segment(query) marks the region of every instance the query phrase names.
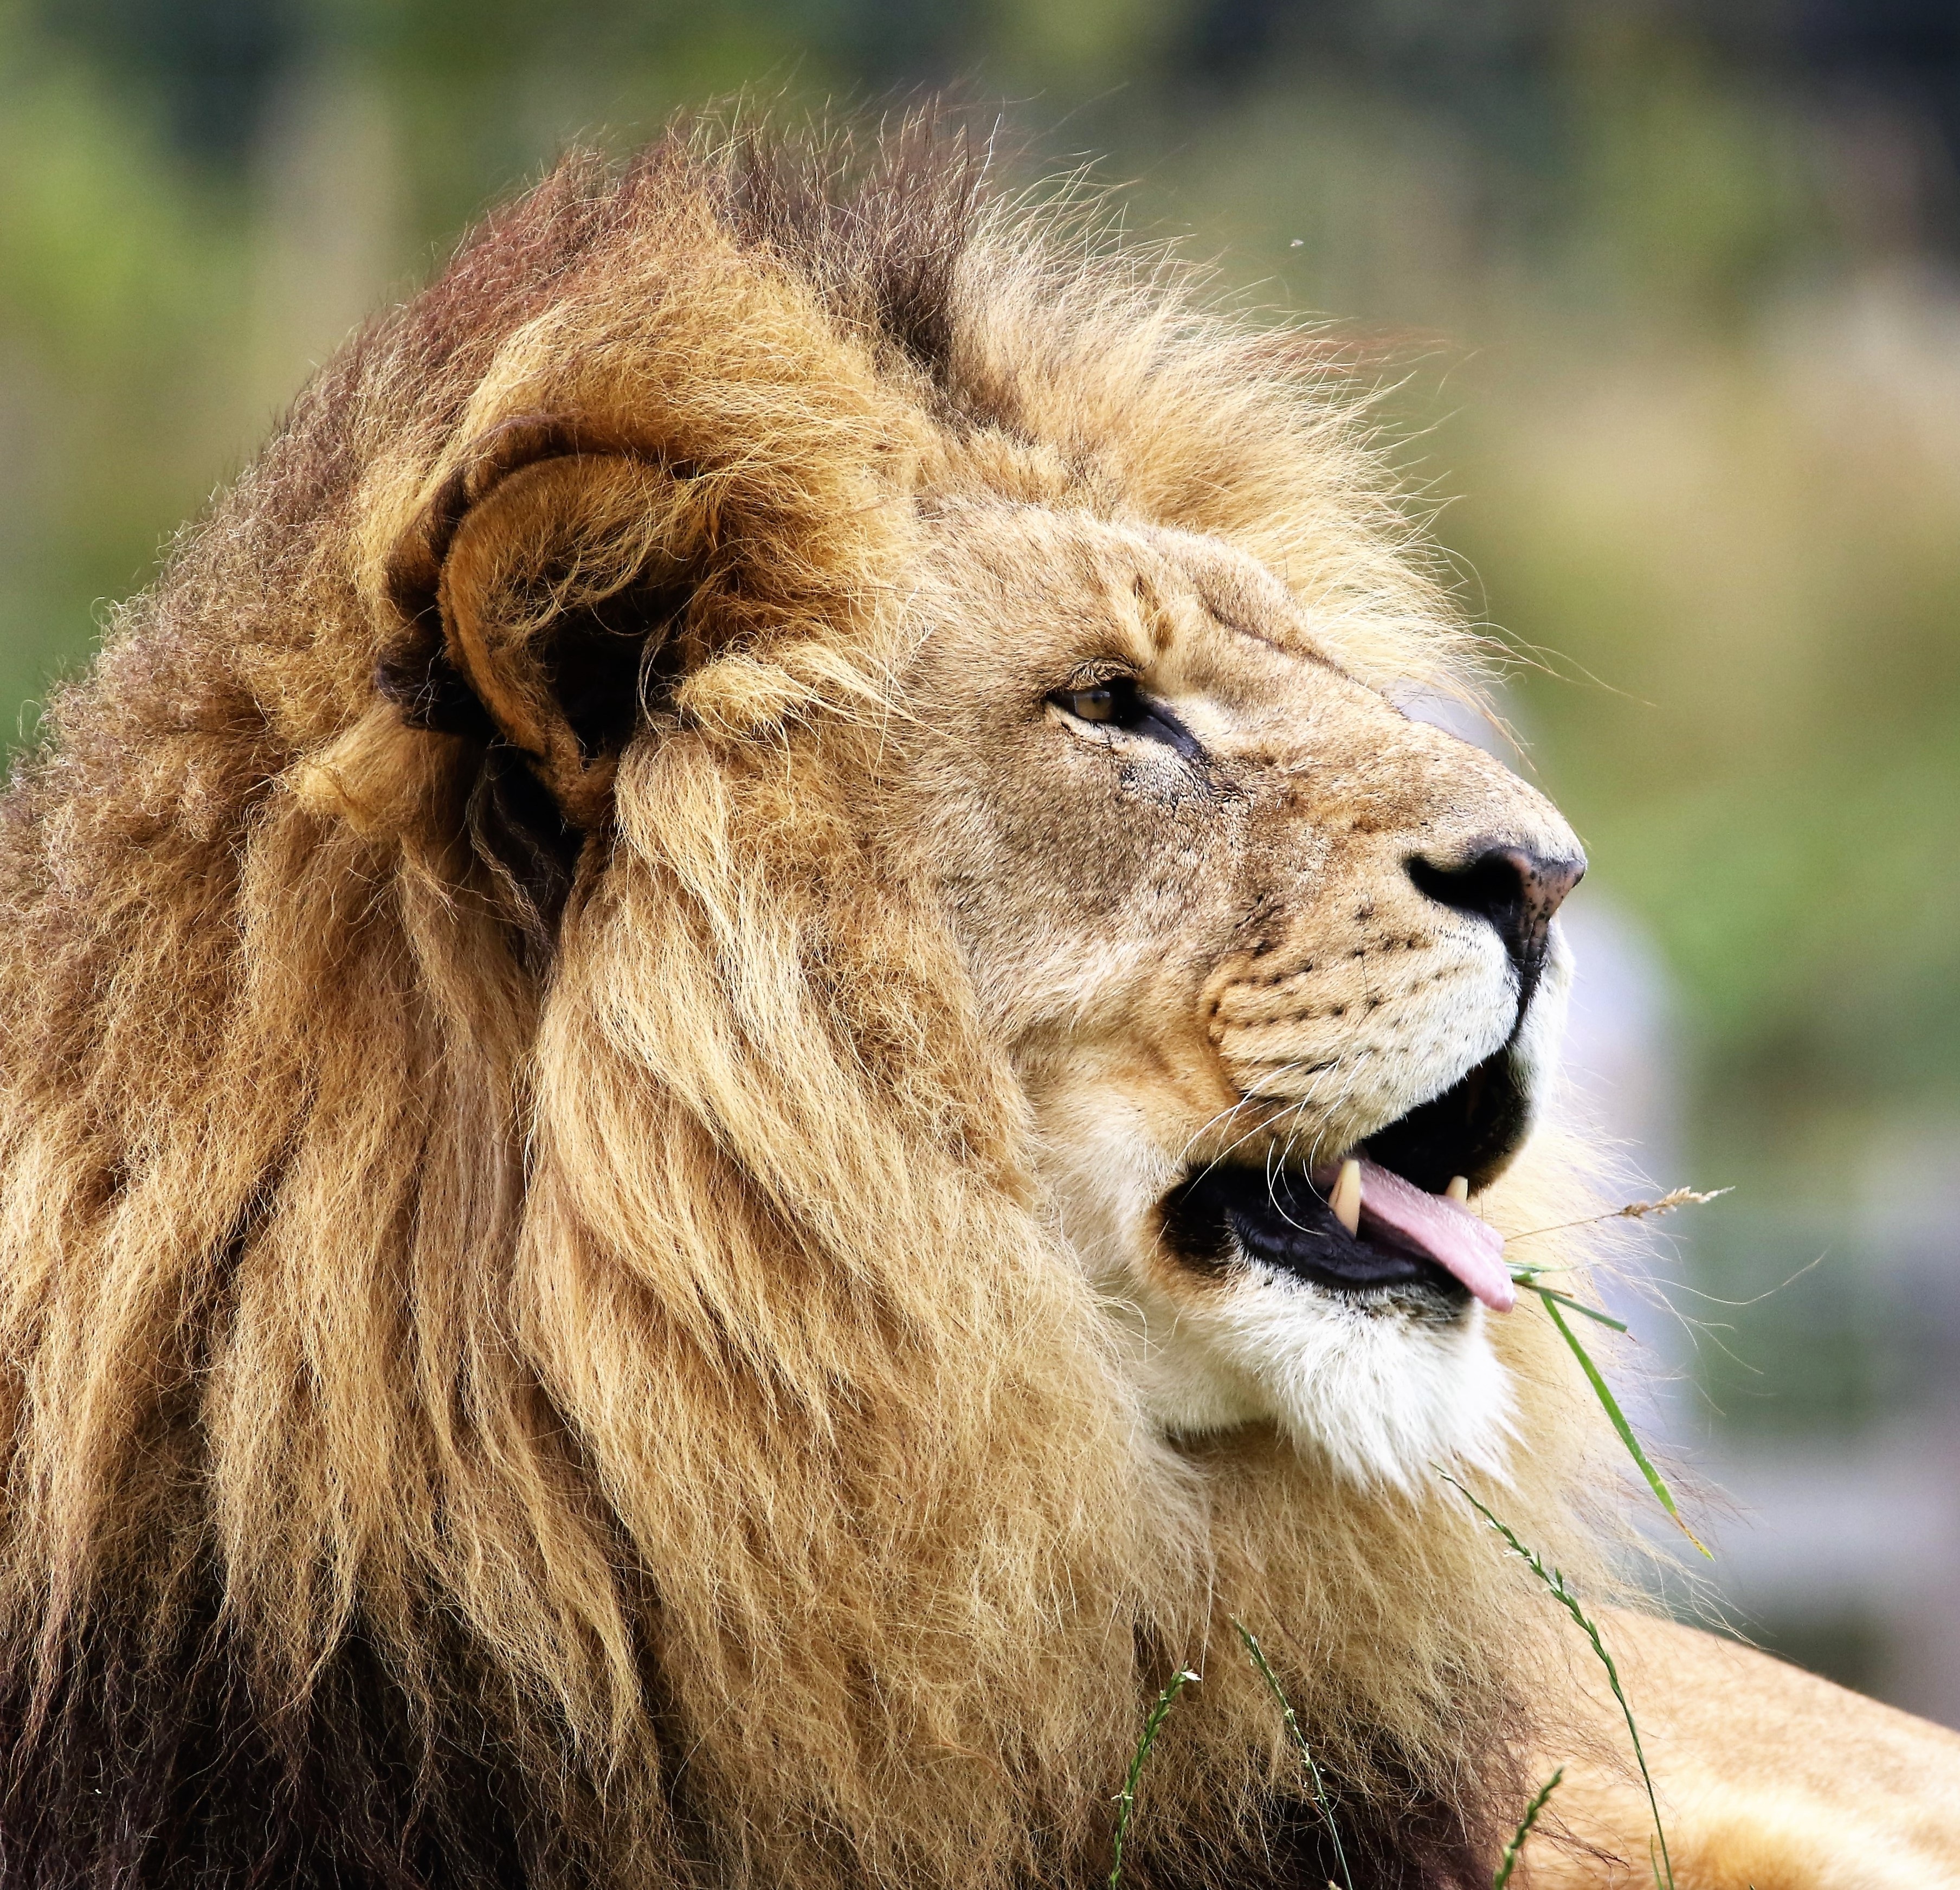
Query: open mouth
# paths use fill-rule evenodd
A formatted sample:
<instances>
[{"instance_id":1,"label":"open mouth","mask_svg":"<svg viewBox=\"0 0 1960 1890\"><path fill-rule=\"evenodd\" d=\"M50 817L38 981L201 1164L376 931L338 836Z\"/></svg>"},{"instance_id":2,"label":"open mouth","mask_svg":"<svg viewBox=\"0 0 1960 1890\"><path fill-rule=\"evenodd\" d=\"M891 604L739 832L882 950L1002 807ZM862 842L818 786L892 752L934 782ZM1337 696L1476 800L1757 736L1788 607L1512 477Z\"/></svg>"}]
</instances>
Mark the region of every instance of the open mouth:
<instances>
[{"instance_id":1,"label":"open mouth","mask_svg":"<svg viewBox=\"0 0 1960 1890\"><path fill-rule=\"evenodd\" d=\"M1217 1164L1203 1168L1170 1193L1160 1209L1166 1242L1182 1259L1207 1269L1228 1264L1236 1251L1321 1287L1350 1293L1415 1290L1457 1305L1473 1296L1497 1311L1509 1310L1516 1295L1502 1257L1502 1238L1467 1208L1467 1197L1496 1177L1522 1143L1529 1123L1529 1098L1508 1048L1478 1066L1449 1089L1373 1133L1341 1161L1309 1167Z\"/></svg>"}]
</instances>

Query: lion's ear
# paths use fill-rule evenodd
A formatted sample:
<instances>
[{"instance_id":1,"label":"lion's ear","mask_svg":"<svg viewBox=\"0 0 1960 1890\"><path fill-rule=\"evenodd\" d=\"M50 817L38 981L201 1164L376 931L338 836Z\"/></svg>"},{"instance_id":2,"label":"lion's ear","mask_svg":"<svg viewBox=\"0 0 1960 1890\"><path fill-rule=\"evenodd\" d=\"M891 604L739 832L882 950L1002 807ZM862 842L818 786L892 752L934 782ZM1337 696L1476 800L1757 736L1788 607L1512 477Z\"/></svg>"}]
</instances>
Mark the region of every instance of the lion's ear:
<instances>
[{"instance_id":1,"label":"lion's ear","mask_svg":"<svg viewBox=\"0 0 1960 1890\"><path fill-rule=\"evenodd\" d=\"M479 441L436 493L389 566L389 591L409 627L406 642L382 667L380 684L416 725L479 736L520 757L569 829L584 833L603 824L617 756L650 704L649 682L671 681L686 665L687 610L714 554L712 508L688 471L645 447L571 422L533 417L507 422Z\"/></svg>"},{"instance_id":2,"label":"lion's ear","mask_svg":"<svg viewBox=\"0 0 1960 1890\"><path fill-rule=\"evenodd\" d=\"M479 855L507 882L527 931L548 939L587 839L609 826L618 757L638 727L667 718L720 735L754 735L817 690L845 687L830 664L798 681L777 659L816 625L840 631L875 613L908 540L905 508L886 503L909 476L913 437L880 407L861 362L826 342L812 355L800 304L762 358L718 362L711 348L692 379L680 363L636 436L594 421L536 414L507 421L476 439L435 486L387 559L383 576L399 632L375 680L410 726L462 736L470 767L466 828ZM729 386L745 390L732 422Z\"/></svg>"}]
</instances>

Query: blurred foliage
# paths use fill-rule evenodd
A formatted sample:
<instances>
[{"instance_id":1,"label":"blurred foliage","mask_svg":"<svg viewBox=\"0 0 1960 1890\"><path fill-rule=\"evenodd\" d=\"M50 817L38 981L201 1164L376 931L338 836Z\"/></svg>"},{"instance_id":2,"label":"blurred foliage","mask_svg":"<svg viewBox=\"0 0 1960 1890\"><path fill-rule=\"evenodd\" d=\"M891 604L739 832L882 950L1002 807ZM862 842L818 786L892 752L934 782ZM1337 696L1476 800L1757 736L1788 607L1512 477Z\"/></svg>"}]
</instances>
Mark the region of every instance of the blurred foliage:
<instances>
[{"instance_id":1,"label":"blurred foliage","mask_svg":"<svg viewBox=\"0 0 1960 1890\"><path fill-rule=\"evenodd\" d=\"M1128 180L1131 227L1190 237L1254 306L1336 314L1384 386L1413 476L1434 496L1472 609L1500 626L1517 654L1514 703L1542 776L1585 833L1601 885L1646 921L1679 981L1691 1062L1694 1176L1748 1183L1765 1201L1842 1200L1846 1151L1879 1143L1898 1121L1960 1122L1960 280L1955 277L1960 13L1914 0L980 0L966 7L903 0L0 0L0 692L25 701L88 649L100 603L140 584L162 537L242 461L304 376L371 305L408 285L483 204L532 176L572 135L627 145L684 103L742 91L793 110L950 80L1038 133L1057 168L1105 151L1100 177Z\"/></svg>"}]
</instances>

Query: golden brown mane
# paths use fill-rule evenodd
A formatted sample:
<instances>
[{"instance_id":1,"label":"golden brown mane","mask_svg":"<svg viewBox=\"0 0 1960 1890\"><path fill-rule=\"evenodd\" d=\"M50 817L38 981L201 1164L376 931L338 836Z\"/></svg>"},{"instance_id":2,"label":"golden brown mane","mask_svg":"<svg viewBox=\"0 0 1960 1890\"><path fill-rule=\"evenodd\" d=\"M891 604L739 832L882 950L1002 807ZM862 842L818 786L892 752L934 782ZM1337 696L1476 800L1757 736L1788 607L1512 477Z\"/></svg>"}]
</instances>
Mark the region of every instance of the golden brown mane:
<instances>
[{"instance_id":1,"label":"golden brown mane","mask_svg":"<svg viewBox=\"0 0 1960 1890\"><path fill-rule=\"evenodd\" d=\"M988 197L984 167L959 140L915 125L863 153L678 134L616 174L581 156L483 227L434 285L352 343L66 693L5 803L0 1313L8 1445L0 1734L11 1754L0 1874L11 1885L1081 1882L1107 1868L1108 1812L1150 1699L1179 1664L1204 1667L1153 1762L1130 1863L1135 1882L1322 1881L1323 1841L1231 1618L1262 1632L1340 1789L1355 1857L1382 1882L1464 1881L1508 1810L1531 1688L1537 1604L1459 1515L1348 1491L1269 1436L1178 1451L1141 1427L1028 1171L1014 1080L981 1030L944 924L889 871L870 799L918 513L981 493L1122 514L1230 538L1332 614L1379 678L1446 678L1465 645L1409 558L1408 530L1306 348L1204 314L1175 273L1074 253ZM1526 1445L1508 1510L1548 1547L1570 1551L1568 1426L1554 1369L1520 1340ZM598 706L547 726L538 703L589 673Z\"/></svg>"}]
</instances>

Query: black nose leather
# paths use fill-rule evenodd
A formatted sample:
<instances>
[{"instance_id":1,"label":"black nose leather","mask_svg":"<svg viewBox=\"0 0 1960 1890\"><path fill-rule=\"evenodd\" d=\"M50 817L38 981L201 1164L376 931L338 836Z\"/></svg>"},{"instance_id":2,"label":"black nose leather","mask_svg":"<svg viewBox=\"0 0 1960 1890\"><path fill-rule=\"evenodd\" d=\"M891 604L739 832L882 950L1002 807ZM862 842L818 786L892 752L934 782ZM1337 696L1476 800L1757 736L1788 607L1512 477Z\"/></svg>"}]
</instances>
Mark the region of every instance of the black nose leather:
<instances>
[{"instance_id":1,"label":"black nose leather","mask_svg":"<svg viewBox=\"0 0 1960 1890\"><path fill-rule=\"evenodd\" d=\"M1535 978L1545 957L1550 921L1564 898L1584 875L1585 861L1540 855L1526 847L1507 843L1476 843L1460 863L1444 865L1418 856L1408 862L1408 871L1416 887L1428 897L1452 909L1484 919L1491 924L1527 981Z\"/></svg>"}]
</instances>

